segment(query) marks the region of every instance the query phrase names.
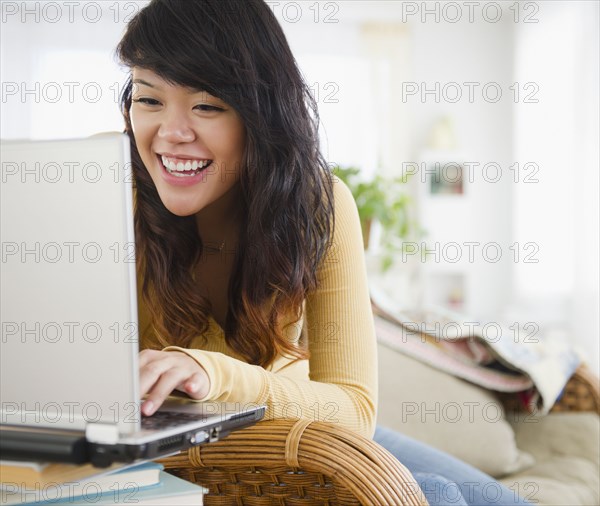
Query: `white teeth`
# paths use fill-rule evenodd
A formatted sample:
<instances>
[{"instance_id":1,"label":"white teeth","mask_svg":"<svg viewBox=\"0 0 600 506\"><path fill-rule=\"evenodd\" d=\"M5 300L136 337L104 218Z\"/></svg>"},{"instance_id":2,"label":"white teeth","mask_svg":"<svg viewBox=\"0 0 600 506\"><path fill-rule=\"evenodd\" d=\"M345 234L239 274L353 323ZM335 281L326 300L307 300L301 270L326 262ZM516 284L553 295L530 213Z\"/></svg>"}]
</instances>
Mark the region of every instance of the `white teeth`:
<instances>
[{"instance_id":1,"label":"white teeth","mask_svg":"<svg viewBox=\"0 0 600 506\"><path fill-rule=\"evenodd\" d=\"M161 154L161 158L163 165L170 174L180 177L184 177L196 175L195 173L189 174L184 174L183 172L195 171L203 168L209 165L213 160L188 160L184 162L182 161L174 161L177 159L171 159Z\"/></svg>"},{"instance_id":2,"label":"white teeth","mask_svg":"<svg viewBox=\"0 0 600 506\"><path fill-rule=\"evenodd\" d=\"M195 175L194 173L190 174L182 173L184 172L179 172L176 171L171 173L171 175L178 177L191 177Z\"/></svg>"}]
</instances>

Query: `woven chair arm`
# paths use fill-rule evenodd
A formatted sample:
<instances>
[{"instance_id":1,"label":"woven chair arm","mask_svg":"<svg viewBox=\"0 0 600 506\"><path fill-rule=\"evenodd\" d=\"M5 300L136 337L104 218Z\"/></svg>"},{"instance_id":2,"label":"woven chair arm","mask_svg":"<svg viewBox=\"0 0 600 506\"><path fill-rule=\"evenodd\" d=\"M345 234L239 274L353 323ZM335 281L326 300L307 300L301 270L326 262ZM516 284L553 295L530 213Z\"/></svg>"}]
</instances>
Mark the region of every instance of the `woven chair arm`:
<instances>
[{"instance_id":1,"label":"woven chair arm","mask_svg":"<svg viewBox=\"0 0 600 506\"><path fill-rule=\"evenodd\" d=\"M580 365L571 377L565 386L559 398L552 407L550 413L563 412L597 412L600 416L600 386L598 378L584 365ZM523 411L523 406L514 394L504 393L498 392L497 396L502 403L507 412L516 412Z\"/></svg>"},{"instance_id":2,"label":"woven chair arm","mask_svg":"<svg viewBox=\"0 0 600 506\"><path fill-rule=\"evenodd\" d=\"M598 378L591 372L587 366L581 365L575 372L567 384L560 398L550 411L554 412L575 411L592 411L600 414L600 383Z\"/></svg>"},{"instance_id":3,"label":"woven chair arm","mask_svg":"<svg viewBox=\"0 0 600 506\"><path fill-rule=\"evenodd\" d=\"M219 442L197 446L184 453L160 460L167 471L209 488L204 502L207 506L218 504L255 505L360 505L428 505L426 499L409 471L386 450L374 442L342 427L326 423L303 420L271 420L234 432Z\"/></svg>"}]
</instances>

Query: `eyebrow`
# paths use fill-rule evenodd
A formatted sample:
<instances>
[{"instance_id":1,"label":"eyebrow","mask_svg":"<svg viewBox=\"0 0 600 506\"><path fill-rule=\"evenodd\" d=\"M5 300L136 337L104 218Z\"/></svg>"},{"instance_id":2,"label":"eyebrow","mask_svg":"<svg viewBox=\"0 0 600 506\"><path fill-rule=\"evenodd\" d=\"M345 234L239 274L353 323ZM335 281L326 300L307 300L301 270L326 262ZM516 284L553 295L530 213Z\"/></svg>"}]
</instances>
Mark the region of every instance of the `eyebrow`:
<instances>
[{"instance_id":1,"label":"eyebrow","mask_svg":"<svg viewBox=\"0 0 600 506\"><path fill-rule=\"evenodd\" d=\"M162 91L162 87L154 85L142 79L138 78L137 78L132 81L135 84L141 84L157 90ZM207 90L195 89L190 88L188 92L190 94L206 93L206 94L210 95L211 94L206 91Z\"/></svg>"},{"instance_id":2,"label":"eyebrow","mask_svg":"<svg viewBox=\"0 0 600 506\"><path fill-rule=\"evenodd\" d=\"M154 85L142 79L136 78L138 79L134 79L133 82L135 84L140 84L156 89L160 89L160 87Z\"/></svg>"}]
</instances>

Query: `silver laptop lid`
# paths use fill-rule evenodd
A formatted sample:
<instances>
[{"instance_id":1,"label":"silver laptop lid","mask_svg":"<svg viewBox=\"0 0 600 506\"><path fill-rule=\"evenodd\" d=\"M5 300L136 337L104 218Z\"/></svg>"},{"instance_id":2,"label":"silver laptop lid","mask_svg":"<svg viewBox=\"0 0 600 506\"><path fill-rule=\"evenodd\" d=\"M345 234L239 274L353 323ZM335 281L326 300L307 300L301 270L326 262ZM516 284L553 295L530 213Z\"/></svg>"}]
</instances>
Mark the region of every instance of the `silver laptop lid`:
<instances>
[{"instance_id":1,"label":"silver laptop lid","mask_svg":"<svg viewBox=\"0 0 600 506\"><path fill-rule=\"evenodd\" d=\"M2 141L1 146L1 223L0 234L2 251L0 305L1 337L0 379L1 423L19 425L77 429L85 429L87 422L117 424L121 435L139 430L138 347L132 192L128 138L121 133L88 139L49 141Z\"/></svg>"}]
</instances>

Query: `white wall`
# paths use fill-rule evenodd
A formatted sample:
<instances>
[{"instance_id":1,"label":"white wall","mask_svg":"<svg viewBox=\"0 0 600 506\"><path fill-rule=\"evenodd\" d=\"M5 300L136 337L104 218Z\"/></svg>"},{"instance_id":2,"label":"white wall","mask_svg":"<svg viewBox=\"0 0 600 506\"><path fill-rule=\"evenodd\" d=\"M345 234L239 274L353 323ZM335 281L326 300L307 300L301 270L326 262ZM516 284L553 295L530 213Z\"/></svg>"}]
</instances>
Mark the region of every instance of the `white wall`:
<instances>
[{"instance_id":1,"label":"white wall","mask_svg":"<svg viewBox=\"0 0 600 506\"><path fill-rule=\"evenodd\" d=\"M1 67L2 89L2 114L0 126L2 138L31 138L35 139L80 137L101 131L124 129L118 106L118 95L126 76L113 57L114 49L125 27L125 21L136 5L133 1L120 5L120 9L112 8L117 3L99 2L72 2L69 9L68 2L2 2L2 60ZM95 9L95 5L102 6L102 10Z\"/></svg>"},{"instance_id":2,"label":"white wall","mask_svg":"<svg viewBox=\"0 0 600 506\"><path fill-rule=\"evenodd\" d=\"M539 104L520 103L516 105L514 137L517 158L533 161L539 165L538 183L515 186L515 215L513 226L515 239L520 242L533 241L539 246L539 262L535 264L520 263L515 266L515 299L510 311L518 319L527 314L541 322L547 327L561 330L580 346L583 354L597 371L599 354L599 250L598 243L599 217L598 196L599 180L598 131L599 49L599 3L573 1L569 2L544 2L539 14L540 24L519 26L516 35L517 44L515 80L536 82L539 87Z\"/></svg>"},{"instance_id":3,"label":"white wall","mask_svg":"<svg viewBox=\"0 0 600 506\"><path fill-rule=\"evenodd\" d=\"M498 23L490 23L478 17L474 23L465 18L459 23L414 22L414 82L426 83L427 89L432 90L438 83L441 91L439 103L435 102L432 95L424 95L425 103L412 100L411 116L414 126L412 159L419 160L431 128L440 116L449 116L453 120L456 144L453 160L470 162L472 169L472 182L465 182L464 196L436 196L420 203L430 240L443 246L455 241L461 246L462 259L458 264L445 263L443 257L438 264L432 257L427 266L431 271L453 272L456 267L467 273L465 291L465 311L479 320L497 320L511 296L511 264L508 249L510 245L512 209L512 185L506 170L512 160L512 139L510 133L512 121L512 103L507 93L511 82L513 50L513 24L506 15ZM505 169L504 177L495 183L483 173L481 167L490 162L498 164ZM489 243L498 243L502 251L502 258L495 263L485 260L492 257L482 248ZM450 100L455 100L454 90L460 90L462 98L454 103L444 99L444 87ZM502 90L502 98L496 103L491 91ZM473 262L469 258L468 243L473 243ZM420 177L423 186L426 178ZM448 83L458 83L457 87ZM484 86L488 94L483 94Z\"/></svg>"}]
</instances>

